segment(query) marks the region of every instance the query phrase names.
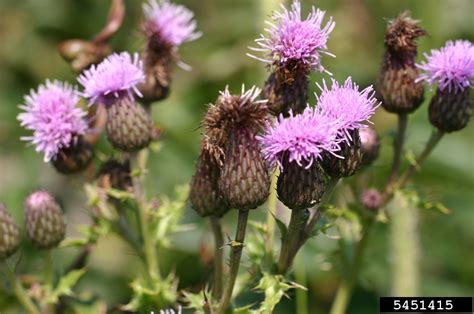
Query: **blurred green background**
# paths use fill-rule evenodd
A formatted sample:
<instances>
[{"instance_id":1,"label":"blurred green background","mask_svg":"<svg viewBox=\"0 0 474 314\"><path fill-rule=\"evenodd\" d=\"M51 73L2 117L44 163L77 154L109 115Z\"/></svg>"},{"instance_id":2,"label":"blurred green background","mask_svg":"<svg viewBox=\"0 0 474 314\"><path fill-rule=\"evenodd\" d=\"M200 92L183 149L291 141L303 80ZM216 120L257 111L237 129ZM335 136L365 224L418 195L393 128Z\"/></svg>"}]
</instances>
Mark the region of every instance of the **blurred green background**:
<instances>
[{"instance_id":1,"label":"blurred green background","mask_svg":"<svg viewBox=\"0 0 474 314\"><path fill-rule=\"evenodd\" d=\"M62 201L68 214L68 233L74 236L76 225L88 221L80 177L65 177L58 174L19 138L26 134L15 119L24 95L48 78L75 82L75 75L55 50L60 41L71 38L90 39L105 23L109 1L97 0L0 0L0 198L14 214L19 223L22 219L22 203L25 196L36 188L48 188ZM176 67L171 96L161 103L154 105L154 119L163 129L162 150L151 158L148 178L148 194L172 194L175 185L187 183L193 173L201 133L198 127L207 105L215 100L219 91L229 84L231 90L238 92L242 83L261 86L267 74L261 63L246 56L247 49L260 34L271 9L278 6L277 0L179 0L194 11L203 36L195 42L185 44L180 50L183 60L194 68L190 73ZM422 295L474 296L474 126L472 122L465 130L446 136L426 163L423 172L415 176L416 186L432 200L441 201L454 212L449 216L422 211L420 218L421 244L419 250ZM408 8L430 34L419 41L419 61L422 53L441 46L449 39L466 39L474 41L474 1L470 0L336 0L303 0L304 15L311 5L316 5L335 18L336 26L327 45L336 58L324 58L323 63L339 81L350 75L362 86L373 84L376 79L383 52L383 38L387 21ZM102 241L92 259L91 272L82 283L107 299L111 303L126 302L129 292L127 282L134 274L125 272L138 261L118 239L109 238ZM389 294L390 282L387 225L379 225L371 242L363 273L348 313L377 313L377 296ZM339 274L330 253L335 241L327 238L321 238L306 245L297 264L307 270L310 305L310 313L326 313L337 288ZM161 257L181 278L180 285L200 285L210 270L200 265L199 252L211 238L205 234L206 225L191 210L187 210L185 221L197 223L197 229L175 237L175 251L163 253ZM138 25L141 17L141 1L128 0L125 24L111 42L115 50L139 51L143 44ZM382 156L370 171L373 176L371 183L376 184L387 174L391 156L391 134L397 120L380 108L373 120L383 139ZM431 131L427 116L427 101L411 118L408 133L408 148L419 152ZM33 271L41 270L41 255L30 248L21 268ZM293 313L294 301L285 301L275 309L277 313ZM65 265L71 252L58 252ZM227 219L230 233L235 213L231 213ZM319 81L328 75L315 74L311 81ZM264 216L264 210L259 210L254 217Z\"/></svg>"}]
</instances>

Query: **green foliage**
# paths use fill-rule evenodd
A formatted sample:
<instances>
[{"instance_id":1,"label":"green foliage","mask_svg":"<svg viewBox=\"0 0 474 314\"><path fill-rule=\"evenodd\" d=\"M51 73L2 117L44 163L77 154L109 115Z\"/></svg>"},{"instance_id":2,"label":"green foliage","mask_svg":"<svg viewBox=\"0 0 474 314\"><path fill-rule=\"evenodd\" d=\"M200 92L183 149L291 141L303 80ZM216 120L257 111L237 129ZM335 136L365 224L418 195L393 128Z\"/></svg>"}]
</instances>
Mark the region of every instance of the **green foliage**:
<instances>
[{"instance_id":1,"label":"green foliage","mask_svg":"<svg viewBox=\"0 0 474 314\"><path fill-rule=\"evenodd\" d=\"M261 303L259 308L253 313L272 313L275 307L280 301L283 296L287 296L286 293L288 290L297 288L302 289L306 289L306 288L293 282L287 281L283 276L279 275L273 275L264 271L263 276L255 289L264 293L265 295L264 301Z\"/></svg>"},{"instance_id":2,"label":"green foliage","mask_svg":"<svg viewBox=\"0 0 474 314\"><path fill-rule=\"evenodd\" d=\"M158 208L150 208L152 218L151 225L152 233L156 242L160 247L169 248L171 244L169 237L172 233L189 230L189 226L180 225L179 222L183 215L189 191L189 185L184 185L176 188L175 193L175 199L171 200L166 197L162 197L158 203L159 204Z\"/></svg>"},{"instance_id":3,"label":"green foliage","mask_svg":"<svg viewBox=\"0 0 474 314\"><path fill-rule=\"evenodd\" d=\"M73 289L83 275L85 274L86 270L84 269L80 269L78 270L73 270L62 276L59 281L57 285L54 289L48 288L45 290L47 291L46 296L46 302L52 304L56 304L61 296L73 296Z\"/></svg>"}]
</instances>

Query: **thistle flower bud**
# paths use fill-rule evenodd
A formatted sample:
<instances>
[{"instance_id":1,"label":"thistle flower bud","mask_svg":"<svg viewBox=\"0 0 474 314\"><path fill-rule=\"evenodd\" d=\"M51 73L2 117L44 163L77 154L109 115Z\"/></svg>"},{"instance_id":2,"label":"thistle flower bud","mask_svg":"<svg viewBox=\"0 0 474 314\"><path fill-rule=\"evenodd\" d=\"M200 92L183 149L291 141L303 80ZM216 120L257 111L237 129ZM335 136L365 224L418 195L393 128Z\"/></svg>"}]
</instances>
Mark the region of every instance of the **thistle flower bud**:
<instances>
[{"instance_id":1,"label":"thistle flower bud","mask_svg":"<svg viewBox=\"0 0 474 314\"><path fill-rule=\"evenodd\" d=\"M409 12L404 12L400 16L389 22L385 38L385 52L381 70L376 87L379 96L382 101L382 105L387 111L395 113L410 113L416 110L422 104L424 97L424 88L422 83L416 81L419 74L417 67L415 65L415 60L417 52L416 40L427 33L419 26L416 21L411 19Z\"/></svg>"},{"instance_id":2,"label":"thistle flower bud","mask_svg":"<svg viewBox=\"0 0 474 314\"><path fill-rule=\"evenodd\" d=\"M132 182L130 165L129 161L123 162L118 161L112 159L103 164L99 171L97 175L97 185L102 188L107 189L111 188L126 191L132 187Z\"/></svg>"},{"instance_id":3,"label":"thistle flower bud","mask_svg":"<svg viewBox=\"0 0 474 314\"><path fill-rule=\"evenodd\" d=\"M277 116L281 113L287 117L290 110L295 113L301 113L307 105L309 80L305 71L300 71L296 70L291 72L284 68L280 68L271 73L268 79L265 83L263 94L266 99L268 99L269 109L273 115Z\"/></svg>"},{"instance_id":4,"label":"thistle flower bud","mask_svg":"<svg viewBox=\"0 0 474 314\"><path fill-rule=\"evenodd\" d=\"M65 238L66 225L64 216L59 205L53 197L47 191L36 191L28 196L25 202L25 220L27 235L28 237L35 246L41 249L50 249L58 245Z\"/></svg>"},{"instance_id":5,"label":"thistle flower bud","mask_svg":"<svg viewBox=\"0 0 474 314\"><path fill-rule=\"evenodd\" d=\"M359 129L359 135L361 140L362 158L361 162L362 166L367 166L371 164L378 158L380 146L380 139L376 131L371 127L367 127Z\"/></svg>"},{"instance_id":6,"label":"thistle flower bud","mask_svg":"<svg viewBox=\"0 0 474 314\"><path fill-rule=\"evenodd\" d=\"M289 10L282 5L282 11L273 13L267 37L263 35L255 41L259 47L250 49L257 51L263 51L267 54L263 59L249 54L253 58L272 65L272 72L265 84L264 97L268 99L268 107L275 116L283 113L286 117L291 109L293 113L301 113L306 107L308 96L308 76L312 70L328 72L321 64L322 54L333 56L327 49L327 42L330 34L334 28L335 24L331 17L323 28L323 21L325 12L313 7L306 19L301 18L301 1L295 0Z\"/></svg>"},{"instance_id":7,"label":"thistle flower bud","mask_svg":"<svg viewBox=\"0 0 474 314\"><path fill-rule=\"evenodd\" d=\"M143 30L147 40L147 44L144 53L145 72L146 78L145 82L138 86L143 95L143 101L149 103L163 99L168 96L172 77L172 67L173 63L178 62L184 69L188 68L182 63L180 63L180 58L177 52L180 45L186 42L195 40L201 36L201 33L196 31L197 26L194 18L194 14L184 6L174 4L167 0L151 0L143 5L143 9L145 17L143 24Z\"/></svg>"},{"instance_id":8,"label":"thistle flower bud","mask_svg":"<svg viewBox=\"0 0 474 314\"><path fill-rule=\"evenodd\" d=\"M136 151L145 147L150 143L152 134L152 123L151 118L144 108L135 102L134 95L142 96L140 92L137 88L137 85L145 81L145 76L143 72L143 64L139 59L137 54L132 56L127 53L120 53L111 55L97 66L93 66L82 74L78 80L84 87L84 96L90 99L91 102L98 102L106 106L108 116L106 125L107 137L113 146L118 149L125 151Z\"/></svg>"},{"instance_id":9,"label":"thistle flower bud","mask_svg":"<svg viewBox=\"0 0 474 314\"><path fill-rule=\"evenodd\" d=\"M451 132L461 130L468 124L472 111L472 102L470 98L470 91L474 77L474 46L471 42L459 40L454 42L450 41L442 48L438 50L432 50L431 55L424 54L427 60L417 66L425 72L418 79L423 80L432 85L437 83L438 87L435 95L430 102L429 111L429 119L432 124L440 130L446 132Z\"/></svg>"},{"instance_id":10,"label":"thistle flower bud","mask_svg":"<svg viewBox=\"0 0 474 314\"><path fill-rule=\"evenodd\" d=\"M372 189L368 189L363 192L361 197L362 203L364 206L366 208L374 211L379 209L383 204L384 199L380 192L376 189L370 188Z\"/></svg>"},{"instance_id":11,"label":"thistle flower bud","mask_svg":"<svg viewBox=\"0 0 474 314\"><path fill-rule=\"evenodd\" d=\"M219 164L206 147L204 142L196 165L196 171L191 181L190 198L193 209L202 217L210 216L221 217L230 209L224 201L219 191L218 182L221 172Z\"/></svg>"},{"instance_id":12,"label":"thistle flower bud","mask_svg":"<svg viewBox=\"0 0 474 314\"><path fill-rule=\"evenodd\" d=\"M265 202L269 195L270 181L268 165L262 156L259 145L252 132L247 129L242 129L236 134L232 135L228 140L224 163L219 180L219 189L229 207L241 210L250 209L254 209Z\"/></svg>"},{"instance_id":13,"label":"thistle flower bud","mask_svg":"<svg viewBox=\"0 0 474 314\"><path fill-rule=\"evenodd\" d=\"M18 115L18 119L25 128L33 131L32 136L22 137L22 140L30 141L36 146L36 151L44 153L44 162L54 161L59 158L60 160L68 156L70 151L77 151L73 146L77 144L78 139L86 133L88 127L85 117L88 114L82 109L77 106L79 102L79 95L75 88L65 83L57 81L46 81L46 83L39 86L37 90L31 92L25 99L26 104L19 107L25 111ZM90 159L88 156L91 153L85 153L85 157L77 164L85 167Z\"/></svg>"},{"instance_id":14,"label":"thistle flower bud","mask_svg":"<svg viewBox=\"0 0 474 314\"><path fill-rule=\"evenodd\" d=\"M130 98L125 98L106 108L107 109L108 117L106 126L107 138L114 147L121 150L129 152L136 151L141 149L147 147L151 140L152 130L152 122L150 117L144 108Z\"/></svg>"},{"instance_id":15,"label":"thistle flower bud","mask_svg":"<svg viewBox=\"0 0 474 314\"><path fill-rule=\"evenodd\" d=\"M93 154L93 150L91 145L84 141L84 139L81 135L80 137L75 137L69 147L61 149L56 156L52 161L52 163L56 170L64 174L70 174L79 172L85 169L89 165L92 160Z\"/></svg>"},{"instance_id":16,"label":"thistle flower bud","mask_svg":"<svg viewBox=\"0 0 474 314\"><path fill-rule=\"evenodd\" d=\"M354 175L356 171L360 168L362 160L362 155L361 140L359 135L359 131L357 129L349 131L349 135L351 139L350 142L346 141L340 143L340 149L337 153L338 157L332 154L326 153L323 158L322 165L326 172L329 176L338 178L343 177L348 177Z\"/></svg>"},{"instance_id":17,"label":"thistle flower bud","mask_svg":"<svg viewBox=\"0 0 474 314\"><path fill-rule=\"evenodd\" d=\"M289 208L293 210L301 210L310 208L319 203L326 187L327 177L318 162L314 162L310 167L306 168L299 166L296 161L290 162L285 157L282 167L281 173L278 178L277 185L277 191L279 200Z\"/></svg>"},{"instance_id":18,"label":"thistle flower bud","mask_svg":"<svg viewBox=\"0 0 474 314\"><path fill-rule=\"evenodd\" d=\"M266 105L266 100L256 100L261 91L254 87L246 91L243 86L241 95L231 95L227 87L220 95L215 105L211 105L205 116L204 121L205 133L210 139L210 151L217 156L216 160L222 160L221 171L218 182L219 190L224 200L229 207L241 210L253 209L264 203L269 194L270 180L268 164L264 159L255 135L268 123L268 109Z\"/></svg>"},{"instance_id":19,"label":"thistle flower bud","mask_svg":"<svg viewBox=\"0 0 474 314\"><path fill-rule=\"evenodd\" d=\"M285 119L282 114L273 127L268 127L264 135L257 138L261 142L265 158L273 165L278 164L281 169L277 184L278 197L288 207L295 210L299 210L311 207L318 203L326 187L326 176L319 163L325 152L333 153L339 149L338 138L340 125L331 118L308 106L302 114L294 115L290 111L290 117Z\"/></svg>"},{"instance_id":20,"label":"thistle flower bud","mask_svg":"<svg viewBox=\"0 0 474 314\"><path fill-rule=\"evenodd\" d=\"M17 226L8 212L5 206L0 202L0 261L6 259L15 253L19 247L20 243L20 237L19 230Z\"/></svg>"}]
</instances>

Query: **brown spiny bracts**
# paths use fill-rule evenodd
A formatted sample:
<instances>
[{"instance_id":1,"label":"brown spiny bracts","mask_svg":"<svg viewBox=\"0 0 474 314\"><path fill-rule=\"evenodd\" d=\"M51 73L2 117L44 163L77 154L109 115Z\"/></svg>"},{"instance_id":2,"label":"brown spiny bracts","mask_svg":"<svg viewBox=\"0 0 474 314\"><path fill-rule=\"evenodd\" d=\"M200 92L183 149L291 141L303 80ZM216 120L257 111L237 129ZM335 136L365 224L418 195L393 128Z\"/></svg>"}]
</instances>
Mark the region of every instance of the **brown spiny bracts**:
<instances>
[{"instance_id":1,"label":"brown spiny bracts","mask_svg":"<svg viewBox=\"0 0 474 314\"><path fill-rule=\"evenodd\" d=\"M190 198L192 207L201 217L210 216L221 217L230 209L224 201L219 191L218 181L221 171L219 162L216 158L215 153L208 150L208 147L213 147L206 144L206 139L204 139L201 147L201 151L196 166L195 173L191 181Z\"/></svg>"},{"instance_id":2,"label":"brown spiny bracts","mask_svg":"<svg viewBox=\"0 0 474 314\"><path fill-rule=\"evenodd\" d=\"M385 52L381 70L376 86L378 97L382 101L382 105L387 111L395 113L410 113L417 109L421 104L424 98L424 91L423 84L415 81L419 75L418 69L415 65L415 60L417 52L417 47L416 40L427 33L419 26L417 21L411 19L409 12L404 12L396 18L389 22L385 38Z\"/></svg>"}]
</instances>

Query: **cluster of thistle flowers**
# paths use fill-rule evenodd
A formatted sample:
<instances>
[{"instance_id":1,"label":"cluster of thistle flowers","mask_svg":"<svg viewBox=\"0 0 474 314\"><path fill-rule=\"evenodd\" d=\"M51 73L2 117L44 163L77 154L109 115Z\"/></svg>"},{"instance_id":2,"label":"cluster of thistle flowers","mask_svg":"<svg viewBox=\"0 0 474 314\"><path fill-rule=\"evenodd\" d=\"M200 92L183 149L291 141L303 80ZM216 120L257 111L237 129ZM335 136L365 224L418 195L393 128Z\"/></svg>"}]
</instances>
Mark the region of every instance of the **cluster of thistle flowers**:
<instances>
[{"instance_id":1,"label":"cluster of thistle flowers","mask_svg":"<svg viewBox=\"0 0 474 314\"><path fill-rule=\"evenodd\" d=\"M33 135L21 138L30 142L36 147L36 151L43 153L45 162L51 162L59 172L74 173L84 170L93 160L93 141L87 136L99 131L91 128L95 116L88 116L85 106L81 105L81 98L88 100L89 112L97 112L99 106L106 108L107 116L106 128L107 138L114 148L123 152L134 152L148 146L154 135L154 130L151 118L146 108L152 102L163 99L167 96L171 79L172 63L181 64L177 49L182 43L196 39L201 35L197 31L193 13L183 6L175 5L165 0L160 1L150 0L144 7L143 33L147 41L141 59L138 53L131 54L127 52L114 53L97 64L89 65L77 79L84 89L80 90L68 83L49 80L25 97L25 105L20 106L25 112L19 114L18 118L26 129L31 130Z\"/></svg>"},{"instance_id":2,"label":"cluster of thistle flowers","mask_svg":"<svg viewBox=\"0 0 474 314\"><path fill-rule=\"evenodd\" d=\"M144 18L142 29L147 43L141 58L137 53L131 54L127 52L115 53L102 60L95 60L98 64L82 64L85 68L76 80L83 86L82 91L70 83L48 80L25 97L25 104L20 106L21 112L17 118L26 129L32 131L32 135L21 138L34 146L37 152L44 154L44 162L51 162L58 171L64 174L80 173L92 164L97 132L102 131L93 128L95 115L101 108L105 108L107 114L106 131L108 140L114 148L124 153L124 160L110 160L101 166L97 174L99 186L126 189L131 187L130 163L127 159L127 154L147 147L156 134L147 108L152 102L164 99L168 95L173 63L181 64L178 49L181 44L197 39L201 34L195 30L197 26L192 12L182 6L173 4L166 0L151 0L143 6ZM38 248L53 248L65 237L65 221L58 204L51 195L43 191L38 191L29 196L25 203L25 219L28 236ZM17 250L20 242L18 229L2 204L0 208L0 259L5 259Z\"/></svg>"},{"instance_id":3,"label":"cluster of thistle flowers","mask_svg":"<svg viewBox=\"0 0 474 314\"><path fill-rule=\"evenodd\" d=\"M251 56L268 64L272 72L264 86L263 100L258 100L260 90L255 87L238 95L231 95L227 89L220 95L215 104L211 105L203 120L204 134L190 196L194 209L203 216L221 216L231 208L242 210L252 209L262 204L269 195L270 182L269 175L272 168L280 166L277 188L279 199L291 209L306 209L318 204L324 191L329 176L339 178L353 175L360 166L363 158L360 131L365 129L378 104L371 86L361 90L349 76L342 85L333 79L328 87L325 81L319 85L320 94L316 96L317 104L312 107L308 105L308 76L312 71L329 72L321 63L322 55L333 55L327 49L327 41L335 25L331 18L323 24L325 12L313 7L306 19L301 18L301 3L295 0L289 10L282 5L282 12L275 12L267 35L255 40L259 47L250 49L266 53L263 58ZM371 152L365 155L367 164L377 157L378 141L372 133L364 131L364 140ZM272 123L271 114L279 117Z\"/></svg>"},{"instance_id":4,"label":"cluster of thistle flowers","mask_svg":"<svg viewBox=\"0 0 474 314\"><path fill-rule=\"evenodd\" d=\"M27 236L34 246L40 249L46 250L54 248L64 239L66 228L65 218L59 205L50 193L41 190L32 193L27 197L24 204L25 226ZM21 240L19 229L4 205L0 203L0 261L3 261L15 253L19 248Z\"/></svg>"},{"instance_id":5,"label":"cluster of thistle flowers","mask_svg":"<svg viewBox=\"0 0 474 314\"><path fill-rule=\"evenodd\" d=\"M451 132L461 130L468 124L472 110L472 102L470 98L470 92L474 76L474 46L470 41L464 40L448 41L442 49L432 50L430 54L424 53L425 60L421 64L416 64L417 47L416 40L427 33L411 17L407 11L389 23L385 38L385 53L381 71L377 85L377 90L382 101L382 106L389 112L400 114L408 114L414 112L422 103L424 99L424 83L437 87L436 92L429 103L429 121L441 132Z\"/></svg>"}]
</instances>

